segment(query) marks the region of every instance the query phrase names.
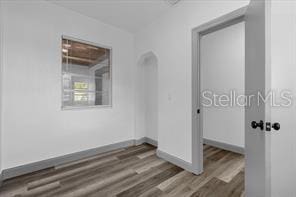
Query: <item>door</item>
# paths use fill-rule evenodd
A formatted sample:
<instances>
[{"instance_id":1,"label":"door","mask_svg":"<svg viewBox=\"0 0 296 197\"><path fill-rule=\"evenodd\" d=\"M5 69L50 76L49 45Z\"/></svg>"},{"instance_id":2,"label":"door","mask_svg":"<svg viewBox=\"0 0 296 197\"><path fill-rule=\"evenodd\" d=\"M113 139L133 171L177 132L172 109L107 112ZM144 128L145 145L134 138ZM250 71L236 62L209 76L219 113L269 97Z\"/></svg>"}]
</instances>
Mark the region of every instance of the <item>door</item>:
<instances>
[{"instance_id":1,"label":"door","mask_svg":"<svg viewBox=\"0 0 296 197\"><path fill-rule=\"evenodd\" d=\"M281 1L271 0L269 5L270 9L269 13L270 36L270 63L271 89L274 93L275 101L272 105L270 112L271 114L269 121L273 124L277 122L280 123L280 130L276 131L273 129L270 134L271 138L270 144L271 156L270 154L271 164L270 168L271 186L271 197L292 197L296 196L296 128L296 108L295 104L296 86L296 1Z\"/></svg>"},{"instance_id":2,"label":"door","mask_svg":"<svg viewBox=\"0 0 296 197\"><path fill-rule=\"evenodd\" d=\"M295 104L296 82L296 37L296 1L263 0L262 1L252 0L246 14L246 92L250 95L258 92L265 93L265 103L262 102L258 105L255 104L246 109L246 196L253 196L292 197L296 196L296 190L295 186L296 178L296 135L295 128L296 108ZM250 125L252 121L258 122L262 119L264 128L262 130L258 127L254 130Z\"/></svg>"},{"instance_id":3,"label":"door","mask_svg":"<svg viewBox=\"0 0 296 197\"><path fill-rule=\"evenodd\" d=\"M258 94L264 96L270 88L271 83L270 78L270 58L269 37L270 33L268 27L268 6L267 1L263 0L262 1L252 0L251 1L245 15L245 45L246 49L245 70L245 92L246 96L249 100L249 103L245 109L245 191L247 197L266 197L270 196L270 137L271 133L265 131L265 128L260 129L260 121L262 121L262 127L266 121L269 121L270 115L270 108L265 102L258 102ZM257 125L254 125L258 128L251 128L251 122L256 120Z\"/></svg>"},{"instance_id":4,"label":"door","mask_svg":"<svg viewBox=\"0 0 296 197\"><path fill-rule=\"evenodd\" d=\"M203 171L203 123L204 116L203 118L202 88L201 83L202 79L201 72L202 72L201 67L201 49L202 37L213 32L215 32L222 29L226 29L236 24L242 23L244 21L244 17L247 7L243 7L239 9L220 17L202 25L193 29L192 32L192 167L191 171L196 174L201 174ZM229 48L237 48L237 46L243 46L242 43L232 46L227 43L224 44ZM222 57L224 60L229 58ZM243 50L239 49L242 53L243 55ZM223 50L223 46L219 49ZM242 58L239 58L239 63ZM229 87L231 85L225 84ZM213 49L209 49L210 52ZM243 75L241 78L243 81ZM219 80L215 80L216 83ZM220 80L225 80L225 78ZM229 57L229 54L226 56Z\"/></svg>"}]
</instances>

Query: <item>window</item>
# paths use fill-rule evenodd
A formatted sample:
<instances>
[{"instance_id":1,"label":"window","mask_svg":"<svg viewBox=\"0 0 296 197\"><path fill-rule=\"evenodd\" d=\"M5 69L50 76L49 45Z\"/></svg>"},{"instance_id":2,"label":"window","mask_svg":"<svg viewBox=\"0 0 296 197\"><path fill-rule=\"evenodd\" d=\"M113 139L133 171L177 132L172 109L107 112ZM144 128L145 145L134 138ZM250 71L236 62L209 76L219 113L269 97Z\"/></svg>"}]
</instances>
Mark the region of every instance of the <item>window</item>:
<instances>
[{"instance_id":1,"label":"window","mask_svg":"<svg viewBox=\"0 0 296 197\"><path fill-rule=\"evenodd\" d=\"M101 106L111 106L111 49L109 48L101 47L98 45L66 37L62 37L62 42L62 99L62 108Z\"/></svg>"}]
</instances>

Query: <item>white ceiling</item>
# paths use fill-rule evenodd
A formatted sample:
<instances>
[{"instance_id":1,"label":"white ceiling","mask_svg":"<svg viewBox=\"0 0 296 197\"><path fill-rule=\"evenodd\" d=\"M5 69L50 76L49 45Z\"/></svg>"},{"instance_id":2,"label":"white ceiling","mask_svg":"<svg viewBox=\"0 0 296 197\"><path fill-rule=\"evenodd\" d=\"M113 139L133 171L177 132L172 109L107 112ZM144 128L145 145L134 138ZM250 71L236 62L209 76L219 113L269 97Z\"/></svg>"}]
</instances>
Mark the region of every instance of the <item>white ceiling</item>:
<instances>
[{"instance_id":1,"label":"white ceiling","mask_svg":"<svg viewBox=\"0 0 296 197\"><path fill-rule=\"evenodd\" d=\"M61 6L72 10L78 12L82 14L96 19L108 24L115 26L133 33L140 29L142 27L150 23L167 10L171 7L166 1L162 0L49 0L49 1Z\"/></svg>"}]
</instances>

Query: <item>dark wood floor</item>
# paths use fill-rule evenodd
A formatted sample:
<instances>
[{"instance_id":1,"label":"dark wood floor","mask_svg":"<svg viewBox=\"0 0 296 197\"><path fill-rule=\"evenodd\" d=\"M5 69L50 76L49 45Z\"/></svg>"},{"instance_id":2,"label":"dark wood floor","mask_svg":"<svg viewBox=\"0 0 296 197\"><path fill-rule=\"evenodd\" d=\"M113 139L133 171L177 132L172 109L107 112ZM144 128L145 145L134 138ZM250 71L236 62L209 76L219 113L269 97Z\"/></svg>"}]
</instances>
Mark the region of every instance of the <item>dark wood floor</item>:
<instances>
[{"instance_id":1,"label":"dark wood floor","mask_svg":"<svg viewBox=\"0 0 296 197\"><path fill-rule=\"evenodd\" d=\"M144 143L143 145L131 147L105 153L92 157L41 171L9 180L5 181L0 189L0 196L5 197L9 196L18 197L26 196L51 197L55 196L72 197L84 196L91 197L107 197L111 196L126 197L167 197L224 197L238 197L243 196L244 186L244 159L242 155L204 145L204 174L197 176L159 158L155 154L155 148Z\"/></svg>"}]
</instances>

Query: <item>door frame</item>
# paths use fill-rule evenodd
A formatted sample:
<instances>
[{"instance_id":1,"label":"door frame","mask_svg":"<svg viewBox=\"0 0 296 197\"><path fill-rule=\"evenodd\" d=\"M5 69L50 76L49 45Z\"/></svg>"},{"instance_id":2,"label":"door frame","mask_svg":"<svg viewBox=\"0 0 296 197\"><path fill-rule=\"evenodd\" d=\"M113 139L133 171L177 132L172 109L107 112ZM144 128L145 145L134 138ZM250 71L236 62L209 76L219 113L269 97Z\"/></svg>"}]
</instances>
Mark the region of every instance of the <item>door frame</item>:
<instances>
[{"instance_id":1,"label":"door frame","mask_svg":"<svg viewBox=\"0 0 296 197\"><path fill-rule=\"evenodd\" d=\"M203 132L202 128L203 118L203 113L200 96L201 98L200 75L200 40L202 36L207 34L224 28L241 22L245 21L245 14L248 7L249 6L245 6L211 21L202 25L192 29L192 172L197 175L203 173ZM200 113L197 112L198 108L200 111Z\"/></svg>"}]
</instances>

